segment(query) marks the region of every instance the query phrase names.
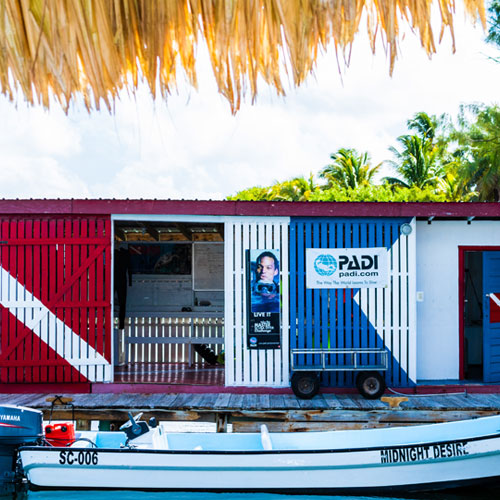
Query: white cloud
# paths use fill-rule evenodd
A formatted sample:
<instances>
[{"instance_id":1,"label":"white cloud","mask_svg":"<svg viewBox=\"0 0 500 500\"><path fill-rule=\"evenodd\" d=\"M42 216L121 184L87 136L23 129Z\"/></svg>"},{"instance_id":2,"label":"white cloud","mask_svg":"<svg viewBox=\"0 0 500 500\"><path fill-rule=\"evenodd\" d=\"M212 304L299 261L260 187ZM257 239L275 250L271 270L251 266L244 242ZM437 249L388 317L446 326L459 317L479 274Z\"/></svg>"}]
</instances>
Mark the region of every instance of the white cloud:
<instances>
[{"instance_id":1,"label":"white cloud","mask_svg":"<svg viewBox=\"0 0 500 500\"><path fill-rule=\"evenodd\" d=\"M69 171L61 166L55 159L47 157L32 158L20 155L16 156L8 156L2 155L0 159L0 197L27 198L48 198L67 197L82 198L89 197L90 193L85 183Z\"/></svg>"}]
</instances>

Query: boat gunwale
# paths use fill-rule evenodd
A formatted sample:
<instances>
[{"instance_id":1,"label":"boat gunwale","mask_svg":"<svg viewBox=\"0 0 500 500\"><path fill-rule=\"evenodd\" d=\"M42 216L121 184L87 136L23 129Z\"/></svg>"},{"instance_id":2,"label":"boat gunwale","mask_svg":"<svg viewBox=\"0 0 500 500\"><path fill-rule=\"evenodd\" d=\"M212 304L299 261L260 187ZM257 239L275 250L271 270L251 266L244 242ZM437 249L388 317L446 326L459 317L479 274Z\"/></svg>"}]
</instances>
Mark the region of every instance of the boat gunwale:
<instances>
[{"instance_id":1,"label":"boat gunwale","mask_svg":"<svg viewBox=\"0 0 500 500\"><path fill-rule=\"evenodd\" d=\"M376 451L381 451L389 449L403 449L424 446L437 446L447 444L453 444L465 442L474 442L500 438L500 432L493 434L489 434L467 438L467 437L449 440L435 441L425 441L418 443L395 445L354 448L314 449L287 449L255 450L203 450L190 449L192 450L168 449L130 448L129 447L117 448L79 447L33 446L31 445L19 447L19 452L25 451L54 452L68 451L81 452L96 451L106 453L129 453L184 454L207 455L213 454L218 455L256 455L263 454L267 455L278 454L293 454L350 453ZM464 455L465 458L469 455Z\"/></svg>"},{"instance_id":2,"label":"boat gunwale","mask_svg":"<svg viewBox=\"0 0 500 500\"><path fill-rule=\"evenodd\" d=\"M268 493L297 494L304 495L304 491L310 494L315 493L323 495L364 495L368 494L377 495L402 492L402 494L409 493L425 492L438 493L443 490L458 490L475 486L496 486L500 480L500 475L479 478L447 481L418 483L399 485L368 487L337 488L331 487L285 488L266 487L262 488L149 488L142 487L138 488L106 487L84 487L64 486L60 487L42 486L30 483L28 488L32 491L68 491L72 490L85 491L123 491L166 492L184 492L241 493Z\"/></svg>"}]
</instances>

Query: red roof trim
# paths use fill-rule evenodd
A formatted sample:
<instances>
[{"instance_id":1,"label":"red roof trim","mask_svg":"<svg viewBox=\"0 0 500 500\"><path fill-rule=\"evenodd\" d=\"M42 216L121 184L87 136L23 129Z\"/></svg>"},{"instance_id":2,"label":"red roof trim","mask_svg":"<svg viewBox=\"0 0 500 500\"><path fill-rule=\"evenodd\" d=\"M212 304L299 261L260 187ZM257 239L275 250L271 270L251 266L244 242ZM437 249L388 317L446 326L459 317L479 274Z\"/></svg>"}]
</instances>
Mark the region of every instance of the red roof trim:
<instances>
[{"instance_id":1,"label":"red roof trim","mask_svg":"<svg viewBox=\"0 0 500 500\"><path fill-rule=\"evenodd\" d=\"M57 199L9 200L0 200L0 214L67 215L146 214L256 216L371 217L442 217L446 218L463 217L473 217L500 218L500 203L430 203L374 202L275 202L184 200L129 200L107 199Z\"/></svg>"}]
</instances>

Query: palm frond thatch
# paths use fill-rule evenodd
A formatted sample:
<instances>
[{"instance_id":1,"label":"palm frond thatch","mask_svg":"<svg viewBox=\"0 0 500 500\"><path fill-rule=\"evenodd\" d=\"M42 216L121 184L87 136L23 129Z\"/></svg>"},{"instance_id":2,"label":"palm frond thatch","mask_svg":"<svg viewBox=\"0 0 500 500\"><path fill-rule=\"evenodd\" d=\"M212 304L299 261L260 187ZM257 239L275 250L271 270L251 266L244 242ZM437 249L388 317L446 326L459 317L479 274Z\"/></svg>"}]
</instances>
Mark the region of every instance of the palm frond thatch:
<instances>
[{"instance_id":1,"label":"palm frond thatch","mask_svg":"<svg viewBox=\"0 0 500 500\"><path fill-rule=\"evenodd\" d=\"M391 71L397 55L397 44L401 22L409 24L420 38L423 49L430 55L436 50L431 25L431 6L434 0L0 0L0 91L12 99L19 88L30 103L40 101L48 108L51 94L66 110L76 95L81 94L88 109L99 108L102 101L110 110L119 90L127 86L135 90L141 77L146 81L154 97L158 91L165 98L174 88L183 69L191 85L197 86L195 61L198 47L203 41L207 46L212 67L219 90L230 102L233 112L239 108L241 99L248 87L253 99L257 94L257 82L260 78L275 87L280 94L284 93L284 67L294 85L300 85L313 70L319 51L332 42L340 52L347 52L359 28L362 14L366 11L367 27L373 49L377 33L383 34L389 55ZM436 0L441 14L442 27L453 31L454 0ZM474 20L478 18L485 24L484 0L464 0L466 10Z\"/></svg>"}]
</instances>

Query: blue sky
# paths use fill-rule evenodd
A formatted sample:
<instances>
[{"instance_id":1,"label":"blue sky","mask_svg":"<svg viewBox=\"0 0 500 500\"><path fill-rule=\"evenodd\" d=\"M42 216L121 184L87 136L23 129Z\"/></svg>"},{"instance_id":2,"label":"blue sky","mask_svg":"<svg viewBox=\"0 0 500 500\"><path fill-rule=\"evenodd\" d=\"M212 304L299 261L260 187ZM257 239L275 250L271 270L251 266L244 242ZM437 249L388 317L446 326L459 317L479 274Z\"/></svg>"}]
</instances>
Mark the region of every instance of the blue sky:
<instances>
[{"instance_id":1,"label":"blue sky","mask_svg":"<svg viewBox=\"0 0 500 500\"><path fill-rule=\"evenodd\" d=\"M447 32L431 61L420 48L415 34L406 33L400 44L400 53L392 78L388 75L388 60L380 44L374 57L363 34L355 41L349 68L343 68L341 79L334 51L328 51L319 62L314 75L300 89L288 88L286 98L277 97L273 89L261 85L257 102L252 106L248 97L236 116L231 115L229 105L217 92L206 60L201 53L199 60L200 87L197 91L180 82L178 94L154 103L144 88L134 97L122 94L113 115L105 111L88 113L82 106L74 105L67 116L56 105L50 110L28 107L19 95L15 104L0 96L0 198L79 197L220 199L244 188L317 172L328 163L330 154L341 147L353 147L370 153L375 163L391 158L388 147L395 144L395 138L406 132L406 120L419 111L457 114L460 104L474 102L499 103L500 64L490 60L488 56L498 56L500 51L483 43L484 32L457 13L455 21L457 53L452 53L450 36Z\"/></svg>"}]
</instances>

